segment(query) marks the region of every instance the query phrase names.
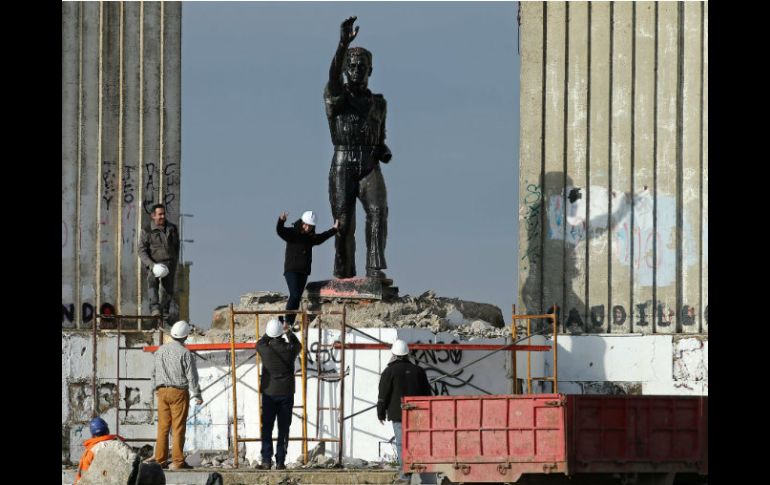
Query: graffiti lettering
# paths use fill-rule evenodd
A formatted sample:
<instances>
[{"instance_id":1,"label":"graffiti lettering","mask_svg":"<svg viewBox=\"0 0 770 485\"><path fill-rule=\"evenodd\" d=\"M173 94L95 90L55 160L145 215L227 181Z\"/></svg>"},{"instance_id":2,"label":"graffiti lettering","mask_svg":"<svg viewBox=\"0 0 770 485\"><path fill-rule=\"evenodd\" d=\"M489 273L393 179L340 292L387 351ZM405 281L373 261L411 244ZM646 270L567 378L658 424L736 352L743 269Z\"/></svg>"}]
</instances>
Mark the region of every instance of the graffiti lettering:
<instances>
[{"instance_id":1,"label":"graffiti lettering","mask_svg":"<svg viewBox=\"0 0 770 485\"><path fill-rule=\"evenodd\" d=\"M176 196L176 194L172 193L166 193L164 197L164 204L167 210L168 211L169 211L173 201L175 200Z\"/></svg>"},{"instance_id":2,"label":"graffiti lettering","mask_svg":"<svg viewBox=\"0 0 770 485\"><path fill-rule=\"evenodd\" d=\"M605 309L604 305L599 305L591 307L590 316L592 325L596 327L600 327L603 325L605 318Z\"/></svg>"},{"instance_id":3,"label":"graffiti lettering","mask_svg":"<svg viewBox=\"0 0 770 485\"><path fill-rule=\"evenodd\" d=\"M339 349L328 348L323 348L319 350L319 342L314 342L306 353L307 364L316 364L312 357L318 355L319 366L330 362L337 363L341 363L341 358L339 354Z\"/></svg>"},{"instance_id":4,"label":"graffiti lettering","mask_svg":"<svg viewBox=\"0 0 770 485\"><path fill-rule=\"evenodd\" d=\"M682 325L693 325L695 322L695 316L696 312L695 308L688 305L683 305L681 313L681 321Z\"/></svg>"},{"instance_id":5,"label":"graffiti lettering","mask_svg":"<svg viewBox=\"0 0 770 485\"><path fill-rule=\"evenodd\" d=\"M75 305L74 303L62 303L62 323L66 322L73 323L75 317L74 313ZM94 317L94 308L92 304L84 301L81 308L81 319L83 323L89 323ZM100 307L100 313L106 315L112 315L116 314L115 307L110 303L103 303Z\"/></svg>"},{"instance_id":6,"label":"graffiti lettering","mask_svg":"<svg viewBox=\"0 0 770 485\"><path fill-rule=\"evenodd\" d=\"M176 180L175 176L177 172L175 168L177 164L176 163L166 164L164 171L166 186L171 186L176 185Z\"/></svg>"},{"instance_id":7,"label":"graffiti lettering","mask_svg":"<svg viewBox=\"0 0 770 485\"><path fill-rule=\"evenodd\" d=\"M637 325L642 326L646 326L650 323L646 319L645 311L649 303L643 303L641 304L637 304L636 306L638 310L637 321Z\"/></svg>"},{"instance_id":8,"label":"graffiti lettering","mask_svg":"<svg viewBox=\"0 0 770 485\"><path fill-rule=\"evenodd\" d=\"M567 327L575 326L583 328L584 323L582 320L581 316L577 309L573 308L569 311L566 323Z\"/></svg>"},{"instance_id":9,"label":"graffiti lettering","mask_svg":"<svg viewBox=\"0 0 770 485\"><path fill-rule=\"evenodd\" d=\"M422 362L435 364L438 363L444 363L450 361L454 364L459 364L462 358L462 350L412 350L411 355L416 362ZM455 340L452 340L452 344L460 343ZM419 340L413 343L420 344ZM437 342L441 344L445 342ZM443 357L438 355L443 354Z\"/></svg>"},{"instance_id":10,"label":"graffiti lettering","mask_svg":"<svg viewBox=\"0 0 770 485\"><path fill-rule=\"evenodd\" d=\"M539 185L533 184L529 184L525 181L527 183L526 190L526 194L524 197L524 219L527 230L527 238L528 244L527 250L523 255L521 259L529 259L531 264L537 264L540 253L540 248L539 243L541 218L542 194Z\"/></svg>"},{"instance_id":11,"label":"graffiti lettering","mask_svg":"<svg viewBox=\"0 0 770 485\"><path fill-rule=\"evenodd\" d=\"M133 180L132 171L136 170L136 167L132 166L124 166L122 177L123 193L123 204L131 204L134 200L135 197L134 194L135 189L133 184Z\"/></svg>"},{"instance_id":12,"label":"graffiti lettering","mask_svg":"<svg viewBox=\"0 0 770 485\"><path fill-rule=\"evenodd\" d=\"M155 163L145 163L145 177L143 199L142 204L144 211L148 214L150 214L151 208L155 203L156 198L155 176L157 172L156 165Z\"/></svg>"},{"instance_id":13,"label":"graffiti lettering","mask_svg":"<svg viewBox=\"0 0 770 485\"><path fill-rule=\"evenodd\" d=\"M665 310L663 304L659 303L657 307L658 319L658 325L666 327L666 326L670 326L673 320L675 313L672 309Z\"/></svg>"},{"instance_id":14,"label":"graffiti lettering","mask_svg":"<svg viewBox=\"0 0 770 485\"><path fill-rule=\"evenodd\" d=\"M613 307L613 324L617 325L621 325L625 323L627 316L626 311L622 305L617 305Z\"/></svg>"},{"instance_id":15,"label":"graffiti lettering","mask_svg":"<svg viewBox=\"0 0 770 485\"><path fill-rule=\"evenodd\" d=\"M102 175L103 189L102 198L105 202L106 210L109 211L111 202L114 196L116 188L114 173L111 167L116 163L111 161L103 161L103 171Z\"/></svg>"}]
</instances>

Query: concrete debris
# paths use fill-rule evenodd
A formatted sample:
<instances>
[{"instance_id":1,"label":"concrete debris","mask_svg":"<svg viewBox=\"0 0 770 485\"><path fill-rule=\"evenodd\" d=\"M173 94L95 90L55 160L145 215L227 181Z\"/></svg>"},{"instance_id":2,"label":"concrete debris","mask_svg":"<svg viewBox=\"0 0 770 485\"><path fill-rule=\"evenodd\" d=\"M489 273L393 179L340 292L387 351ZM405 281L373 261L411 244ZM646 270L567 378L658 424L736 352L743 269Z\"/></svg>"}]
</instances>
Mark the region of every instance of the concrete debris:
<instances>
[{"instance_id":1,"label":"concrete debris","mask_svg":"<svg viewBox=\"0 0 770 485\"><path fill-rule=\"evenodd\" d=\"M368 462L362 459L357 458L353 458L343 457L343 467L353 469L360 469L365 468L368 464Z\"/></svg>"},{"instance_id":2,"label":"concrete debris","mask_svg":"<svg viewBox=\"0 0 770 485\"><path fill-rule=\"evenodd\" d=\"M129 446L118 440L110 440L98 443L91 449L94 456L93 460L88 470L82 474L82 477L79 483L82 485L126 485L131 475L134 468L137 456Z\"/></svg>"},{"instance_id":3,"label":"concrete debris","mask_svg":"<svg viewBox=\"0 0 770 485\"><path fill-rule=\"evenodd\" d=\"M317 445L308 451L308 462L314 462L318 456L321 456L325 454L326 448L325 442L319 442Z\"/></svg>"},{"instance_id":4,"label":"concrete debris","mask_svg":"<svg viewBox=\"0 0 770 485\"><path fill-rule=\"evenodd\" d=\"M452 331L486 337L499 336L494 330L504 330L505 323L501 310L494 305L467 301L456 298L440 297L430 290L416 297L405 295L389 301L349 300L344 302L347 308L347 319L350 324L362 328L423 328L435 332ZM241 311L258 310L281 310L285 308L287 297L283 293L262 291L243 295L235 309ZM206 333L207 339L229 338L229 306L220 306L214 312L211 329ZM237 315L235 319L236 341L249 341L255 338L255 317L248 315ZM339 311L342 307L342 301L323 301L319 307L311 307L311 311ZM333 325L338 316L323 316L325 324ZM262 331L269 317L265 315L260 317L260 329ZM317 320L312 320L309 326L313 327L317 325ZM508 336L510 332L501 332Z\"/></svg>"}]
</instances>

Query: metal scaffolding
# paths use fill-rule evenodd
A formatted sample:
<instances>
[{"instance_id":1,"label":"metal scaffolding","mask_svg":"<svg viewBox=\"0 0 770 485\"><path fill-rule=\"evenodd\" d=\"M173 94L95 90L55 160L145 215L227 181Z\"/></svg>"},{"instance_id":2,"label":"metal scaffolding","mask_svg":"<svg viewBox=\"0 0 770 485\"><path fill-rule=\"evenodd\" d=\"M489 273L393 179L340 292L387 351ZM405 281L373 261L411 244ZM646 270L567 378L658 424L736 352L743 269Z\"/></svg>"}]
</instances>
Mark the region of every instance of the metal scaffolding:
<instances>
[{"instance_id":1,"label":"metal scaffolding","mask_svg":"<svg viewBox=\"0 0 770 485\"><path fill-rule=\"evenodd\" d=\"M302 405L294 408L302 408L302 437L289 437L289 441L302 441L303 463L308 464L308 442L338 442L337 467L342 465L344 437L344 421L372 409L376 404L348 416L344 416L345 380L345 350L388 350L392 346L347 323L347 308L343 304L342 311L310 312L305 308L298 310L267 310L237 311L229 304L230 342L218 344L187 344L187 348L192 351L217 351L230 350L233 410L233 438L231 445L235 469L239 467L238 444L246 442L260 442L262 437L238 437L237 384L235 350L255 350L260 336L260 315L281 315L294 314L300 316L300 328L302 351L300 355L301 373ZM521 394L517 373L516 352L527 351L527 391L532 394L532 381L545 380L553 382L553 392L557 392L557 340L556 313L537 315L517 315L513 306L511 330L512 343L503 345L487 344L409 344L410 350L449 350L488 351L488 353L451 372L436 368L442 375L431 380L435 382L447 378L455 378L464 369L501 351L511 351L513 394ZM316 438L308 437L307 393L308 371L307 365L309 325L308 316L317 316L318 340L316 344L316 377L318 381L318 391L316 395L316 417L320 417L322 411L337 411L339 429L337 438L320 438L320 426L316 425ZM531 372L531 352L553 351L554 376L532 377ZM255 316L255 342L235 343L235 315ZM535 335L544 335L546 331L532 332L531 320L552 319L553 345L532 345L531 340ZM323 348L340 350L340 370L337 374L323 375L320 364L320 354ZM323 316L341 315L340 338L330 344L323 342ZM337 379L339 383L339 407L323 406L320 387L321 382L330 382ZM257 388L259 407L260 435L262 427L261 378L259 353L255 352L255 364L257 371ZM346 343L347 331L356 332L378 343ZM519 339L516 323L521 320L527 320L526 334ZM148 346L143 349L149 352L155 351L157 346ZM472 386L487 394L485 390ZM527 343L519 345L522 340Z\"/></svg>"},{"instance_id":2,"label":"metal scaffolding","mask_svg":"<svg viewBox=\"0 0 770 485\"><path fill-rule=\"evenodd\" d=\"M114 394L116 413L114 433L119 435L120 427L120 411L131 412L136 412L140 411L154 413L154 408L120 408L121 396L121 381L151 381L150 377L142 377L122 376L120 370L121 361L120 356L122 350L129 351L143 350L145 347L132 347L126 341L126 346L121 346L121 336L129 334L138 334L149 335L154 340L157 333L158 344L162 343L162 337L163 331L161 323L162 316L133 315L96 314L92 331L92 389L93 401L92 416L95 417L99 415L98 405L99 401L97 386L97 335L116 332L116 382ZM123 441L136 442L155 442L156 438L127 438ZM136 320L136 328L126 329L122 328L124 320ZM150 329L143 329L143 320L148 320L152 322ZM108 328L106 323L110 323ZM107 328L102 328L103 324Z\"/></svg>"}]
</instances>

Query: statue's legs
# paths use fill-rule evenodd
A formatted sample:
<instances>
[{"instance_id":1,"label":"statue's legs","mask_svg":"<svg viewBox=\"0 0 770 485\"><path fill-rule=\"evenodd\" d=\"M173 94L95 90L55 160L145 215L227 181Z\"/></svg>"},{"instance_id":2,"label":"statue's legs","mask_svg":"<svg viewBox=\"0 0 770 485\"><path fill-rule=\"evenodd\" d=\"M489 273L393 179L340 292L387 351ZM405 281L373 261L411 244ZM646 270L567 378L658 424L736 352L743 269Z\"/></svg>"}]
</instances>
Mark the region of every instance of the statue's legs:
<instances>
[{"instance_id":1,"label":"statue's legs","mask_svg":"<svg viewBox=\"0 0 770 485\"><path fill-rule=\"evenodd\" d=\"M355 262L355 230L356 220L355 216L356 202L356 197L358 189L358 166L354 164L347 164L337 158L344 157L344 153L337 152L332 162L329 177L329 196L333 218L339 220L340 224L339 230L335 237L334 277L339 278L349 278L356 275Z\"/></svg>"},{"instance_id":2,"label":"statue's legs","mask_svg":"<svg viewBox=\"0 0 770 485\"><path fill-rule=\"evenodd\" d=\"M385 257L385 249L387 234L387 220L388 212L386 186L379 165L378 165L359 182L358 195L363 204L366 214L366 235L367 257L366 267L368 276L385 276L379 270L387 268Z\"/></svg>"}]
</instances>

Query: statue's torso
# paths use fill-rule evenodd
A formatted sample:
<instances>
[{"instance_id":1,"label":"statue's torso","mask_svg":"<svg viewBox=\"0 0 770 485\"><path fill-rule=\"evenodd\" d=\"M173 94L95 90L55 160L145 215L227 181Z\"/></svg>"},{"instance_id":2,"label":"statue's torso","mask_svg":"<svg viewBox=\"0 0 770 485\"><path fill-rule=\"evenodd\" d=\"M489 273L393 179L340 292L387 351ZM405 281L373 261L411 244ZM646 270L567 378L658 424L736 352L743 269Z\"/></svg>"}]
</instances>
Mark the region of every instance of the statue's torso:
<instances>
[{"instance_id":1,"label":"statue's torso","mask_svg":"<svg viewBox=\"0 0 770 485\"><path fill-rule=\"evenodd\" d=\"M331 95L327 87L324 95L332 142L336 146L374 146L384 144L384 127L386 111L386 104L383 96L378 94L371 94L359 96L354 96L346 89L338 96Z\"/></svg>"}]
</instances>

